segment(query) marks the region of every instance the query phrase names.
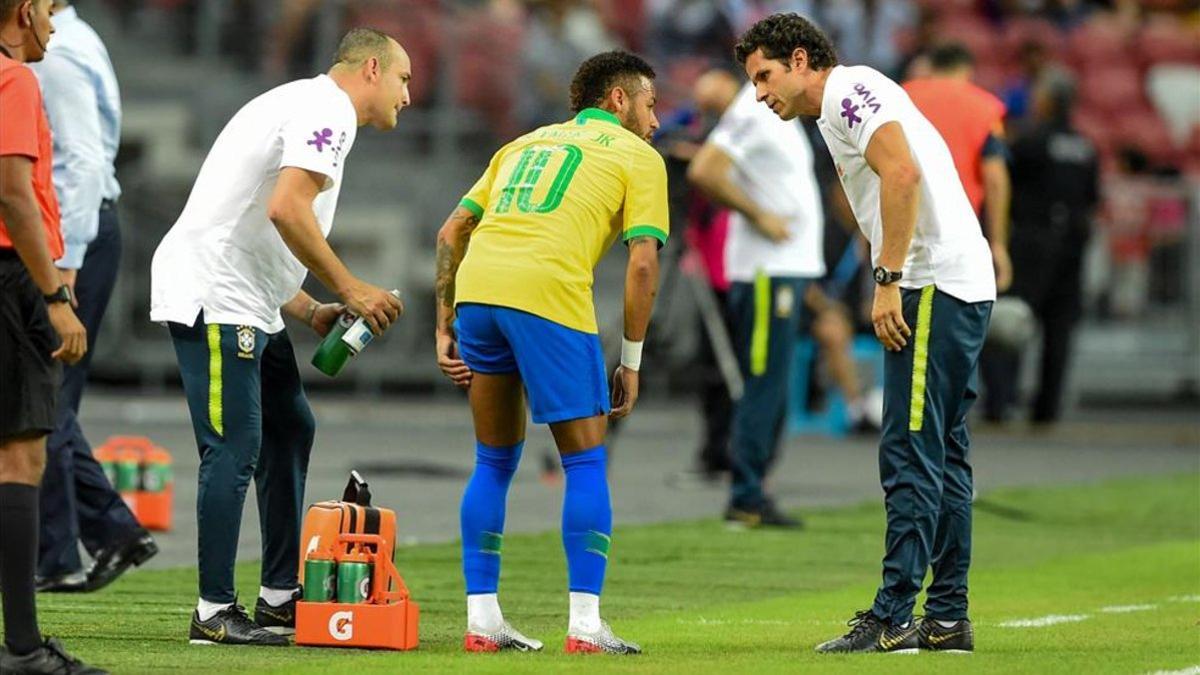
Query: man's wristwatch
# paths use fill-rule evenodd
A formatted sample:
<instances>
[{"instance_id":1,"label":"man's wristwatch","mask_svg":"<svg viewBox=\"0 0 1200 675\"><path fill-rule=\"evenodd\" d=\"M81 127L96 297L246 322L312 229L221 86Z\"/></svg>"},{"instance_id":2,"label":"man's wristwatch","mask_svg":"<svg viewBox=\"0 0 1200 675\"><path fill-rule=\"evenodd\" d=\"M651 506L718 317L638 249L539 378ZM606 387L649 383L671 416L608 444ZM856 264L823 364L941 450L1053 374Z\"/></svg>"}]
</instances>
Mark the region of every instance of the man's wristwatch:
<instances>
[{"instance_id":1,"label":"man's wristwatch","mask_svg":"<svg viewBox=\"0 0 1200 675\"><path fill-rule=\"evenodd\" d=\"M902 279L902 271L891 271L882 266L876 266L873 271L873 277L875 282L879 285L884 286L892 284Z\"/></svg>"},{"instance_id":2,"label":"man's wristwatch","mask_svg":"<svg viewBox=\"0 0 1200 675\"><path fill-rule=\"evenodd\" d=\"M64 302L70 304L73 302L73 295L70 286L63 284L53 294L47 294L43 296L44 300L47 304L62 303Z\"/></svg>"}]
</instances>

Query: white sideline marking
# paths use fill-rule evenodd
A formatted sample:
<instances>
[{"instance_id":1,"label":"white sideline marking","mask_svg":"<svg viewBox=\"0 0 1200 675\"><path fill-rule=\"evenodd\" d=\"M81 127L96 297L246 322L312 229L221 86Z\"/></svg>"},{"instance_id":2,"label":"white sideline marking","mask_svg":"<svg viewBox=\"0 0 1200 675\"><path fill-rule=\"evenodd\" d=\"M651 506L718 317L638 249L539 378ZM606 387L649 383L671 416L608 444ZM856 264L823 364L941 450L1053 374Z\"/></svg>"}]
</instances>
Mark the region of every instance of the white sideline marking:
<instances>
[{"instance_id":1,"label":"white sideline marking","mask_svg":"<svg viewBox=\"0 0 1200 675\"><path fill-rule=\"evenodd\" d=\"M1077 622L1083 621L1091 617L1085 613L1080 615L1051 615L1030 619L1022 619L1006 621L998 624L1000 627L1015 628L1031 628L1044 627L1059 624Z\"/></svg>"},{"instance_id":2,"label":"white sideline marking","mask_svg":"<svg viewBox=\"0 0 1200 675\"><path fill-rule=\"evenodd\" d=\"M1161 670L1148 673L1148 675L1200 675L1200 665L1192 666L1192 667L1179 670L1168 671L1166 670Z\"/></svg>"},{"instance_id":3,"label":"white sideline marking","mask_svg":"<svg viewBox=\"0 0 1200 675\"><path fill-rule=\"evenodd\" d=\"M682 619L677 619L678 624L712 626L737 625L792 625L793 622L782 620L770 620L748 619L735 620L721 619L712 619L700 617L694 620Z\"/></svg>"},{"instance_id":4,"label":"white sideline marking","mask_svg":"<svg viewBox=\"0 0 1200 675\"><path fill-rule=\"evenodd\" d=\"M1200 602L1200 595L1181 595L1179 596L1173 596L1167 599L1172 602Z\"/></svg>"},{"instance_id":5,"label":"white sideline marking","mask_svg":"<svg viewBox=\"0 0 1200 675\"><path fill-rule=\"evenodd\" d=\"M1156 609L1159 606L1155 604L1140 604L1138 605L1127 605L1109 606L1101 608L1100 611L1106 613L1126 613L1144 611Z\"/></svg>"}]
</instances>

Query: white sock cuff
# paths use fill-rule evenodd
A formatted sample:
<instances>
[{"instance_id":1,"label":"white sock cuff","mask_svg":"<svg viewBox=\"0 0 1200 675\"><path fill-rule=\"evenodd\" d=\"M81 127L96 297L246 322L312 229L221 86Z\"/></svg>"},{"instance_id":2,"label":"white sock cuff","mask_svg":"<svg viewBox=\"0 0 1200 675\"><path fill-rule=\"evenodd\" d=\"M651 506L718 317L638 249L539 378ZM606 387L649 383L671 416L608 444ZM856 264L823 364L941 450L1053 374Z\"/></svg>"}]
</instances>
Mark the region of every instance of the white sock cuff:
<instances>
[{"instance_id":1,"label":"white sock cuff","mask_svg":"<svg viewBox=\"0 0 1200 675\"><path fill-rule=\"evenodd\" d=\"M504 623L503 615L498 600L498 594L493 593L467 595L467 608L468 630L487 632L498 630Z\"/></svg>"},{"instance_id":2,"label":"white sock cuff","mask_svg":"<svg viewBox=\"0 0 1200 675\"><path fill-rule=\"evenodd\" d=\"M595 594L579 592L569 592L570 611L569 620L569 632L576 632L591 633L599 630L601 626L599 607L600 596Z\"/></svg>"},{"instance_id":3,"label":"white sock cuff","mask_svg":"<svg viewBox=\"0 0 1200 675\"><path fill-rule=\"evenodd\" d=\"M208 621L219 612L225 609L233 606L233 603L216 603L210 602L200 597L198 601L196 610L200 621Z\"/></svg>"},{"instance_id":4,"label":"white sock cuff","mask_svg":"<svg viewBox=\"0 0 1200 675\"><path fill-rule=\"evenodd\" d=\"M286 589L274 589L263 586L260 586L260 591L259 596L271 606L278 607L291 600L293 596L298 589L294 588Z\"/></svg>"}]
</instances>

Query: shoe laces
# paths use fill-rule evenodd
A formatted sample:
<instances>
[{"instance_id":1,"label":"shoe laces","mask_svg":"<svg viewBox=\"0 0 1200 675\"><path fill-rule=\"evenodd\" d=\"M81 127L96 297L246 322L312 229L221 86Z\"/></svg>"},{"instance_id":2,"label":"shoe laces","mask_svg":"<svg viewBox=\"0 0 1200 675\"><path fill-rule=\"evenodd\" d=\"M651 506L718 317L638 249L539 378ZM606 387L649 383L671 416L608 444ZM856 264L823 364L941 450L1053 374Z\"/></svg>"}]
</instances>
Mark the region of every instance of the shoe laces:
<instances>
[{"instance_id":1,"label":"shoe laces","mask_svg":"<svg viewBox=\"0 0 1200 675\"><path fill-rule=\"evenodd\" d=\"M852 628L846 637L853 638L882 622L869 610L862 610L855 613L855 616L847 621L847 625Z\"/></svg>"},{"instance_id":2,"label":"shoe laces","mask_svg":"<svg viewBox=\"0 0 1200 675\"><path fill-rule=\"evenodd\" d=\"M261 628L249 618L246 608L240 604L235 600L234 604L218 613L218 616L225 616L228 620L238 624L238 628L244 629L250 632L261 630Z\"/></svg>"}]
</instances>

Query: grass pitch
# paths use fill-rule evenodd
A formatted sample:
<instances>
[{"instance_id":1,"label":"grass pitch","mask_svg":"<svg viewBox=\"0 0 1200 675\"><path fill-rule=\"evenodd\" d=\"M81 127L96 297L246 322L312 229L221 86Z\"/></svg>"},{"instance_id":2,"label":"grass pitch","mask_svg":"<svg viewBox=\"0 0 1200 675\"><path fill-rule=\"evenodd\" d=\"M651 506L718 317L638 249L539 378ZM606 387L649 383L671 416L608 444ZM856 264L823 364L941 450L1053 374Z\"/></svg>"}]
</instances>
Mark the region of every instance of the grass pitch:
<instances>
[{"instance_id":1,"label":"grass pitch","mask_svg":"<svg viewBox=\"0 0 1200 675\"><path fill-rule=\"evenodd\" d=\"M195 569L136 572L94 596L42 595L39 599L43 631L63 637L71 651L116 673L178 672L379 673L405 670L503 672L617 671L662 672L925 672L944 668L965 672L1142 673L1200 667L1200 475L1188 474L1082 486L1002 490L985 495L976 506L971 595L978 651L970 657L944 654L823 656L812 653L814 644L845 631L844 621L871 602L879 574L884 518L881 504L807 513L808 528L800 533L732 532L713 520L617 528L602 611L618 633L641 643L647 653L638 657L569 657L561 653L566 624L565 565L557 534L506 537L502 593L506 617L527 634L543 639L548 647L540 654L468 655L460 651L465 612L457 544L402 548L397 563L422 608L421 649L406 653L304 648L277 649L188 646L186 634L195 591ZM252 606L257 592L257 565L240 565L238 577L244 603Z\"/></svg>"}]
</instances>

